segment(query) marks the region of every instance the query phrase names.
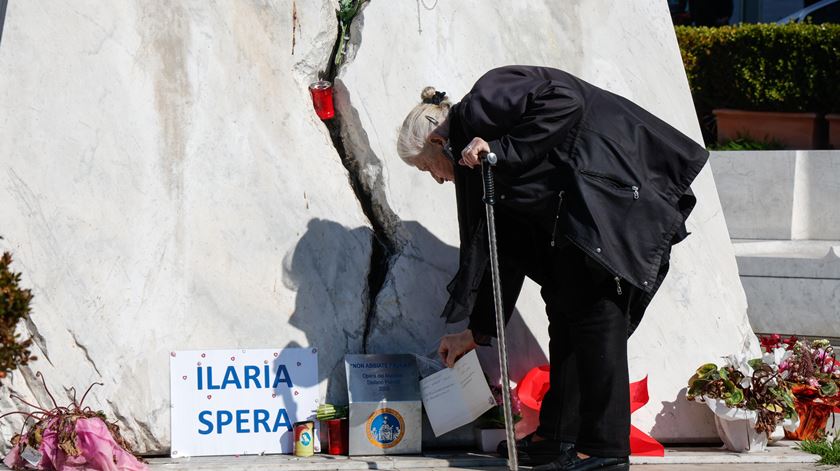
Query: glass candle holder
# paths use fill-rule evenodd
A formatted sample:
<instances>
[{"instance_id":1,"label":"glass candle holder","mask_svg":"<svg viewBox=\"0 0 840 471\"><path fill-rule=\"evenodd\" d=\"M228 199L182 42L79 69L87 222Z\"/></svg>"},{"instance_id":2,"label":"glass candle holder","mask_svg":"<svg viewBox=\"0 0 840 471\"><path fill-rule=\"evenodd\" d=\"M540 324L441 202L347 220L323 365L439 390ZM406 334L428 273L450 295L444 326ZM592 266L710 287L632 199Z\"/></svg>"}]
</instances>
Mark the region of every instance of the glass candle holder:
<instances>
[{"instance_id":1,"label":"glass candle holder","mask_svg":"<svg viewBox=\"0 0 840 471\"><path fill-rule=\"evenodd\" d=\"M336 455L348 455L349 431L349 420L345 418L346 419L332 419L327 421L328 433L328 448L329 454Z\"/></svg>"},{"instance_id":2,"label":"glass candle holder","mask_svg":"<svg viewBox=\"0 0 840 471\"><path fill-rule=\"evenodd\" d=\"M312 98L314 108L316 113L320 119L325 120L333 118L335 114L333 102L333 87L331 82L327 81L318 81L310 84L309 88Z\"/></svg>"}]
</instances>

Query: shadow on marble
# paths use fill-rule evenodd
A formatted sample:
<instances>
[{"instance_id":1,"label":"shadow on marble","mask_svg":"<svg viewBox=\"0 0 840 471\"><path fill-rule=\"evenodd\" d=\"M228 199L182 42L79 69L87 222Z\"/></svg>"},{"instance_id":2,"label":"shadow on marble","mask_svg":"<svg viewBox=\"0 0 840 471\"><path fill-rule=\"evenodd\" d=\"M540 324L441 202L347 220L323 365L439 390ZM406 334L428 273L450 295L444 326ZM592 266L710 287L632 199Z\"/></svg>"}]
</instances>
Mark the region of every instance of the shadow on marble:
<instances>
[{"instance_id":1,"label":"shadow on marble","mask_svg":"<svg viewBox=\"0 0 840 471\"><path fill-rule=\"evenodd\" d=\"M699 409L708 414L709 420L713 420L711 413L705 405L694 402L689 402L685 396L687 388L682 388L677 394L673 401L661 401L662 406L656 417L655 422L650 432L651 437L668 436L672 430L675 417L686 416L696 416L696 414L686 412L690 410ZM701 440L705 443L709 440Z\"/></svg>"},{"instance_id":2,"label":"shadow on marble","mask_svg":"<svg viewBox=\"0 0 840 471\"><path fill-rule=\"evenodd\" d=\"M4 25L5 21L5 17L7 6L7 0L0 0L0 44L2 44L2 38Z\"/></svg>"},{"instance_id":3,"label":"shadow on marble","mask_svg":"<svg viewBox=\"0 0 840 471\"><path fill-rule=\"evenodd\" d=\"M350 260L346 263L363 263L356 257L349 254L345 257L337 256L339 252L370 243L373 233L368 227L348 228L334 221L314 218L308 222L306 231L286 255L282 266L282 279L284 284L295 291L294 309L288 319L278 319L278 328L282 328L287 323L301 332L306 340L288 341L286 348L310 347L318 350L318 382L322 383L327 380L326 400L330 402L345 403L347 395L343 360L346 353L361 353L366 312L345 312L353 304L341 305L341 298L368 296L366 292L348 292L353 283L342 282L351 271L349 266L333 263L334 260ZM356 325L348 324L340 319L324 318L330 311L322 311L318 306L323 306L325 299L329 300L337 316L359 319ZM369 263L369 250L364 257L364 263ZM286 398L285 404L293 404L290 398Z\"/></svg>"}]
</instances>

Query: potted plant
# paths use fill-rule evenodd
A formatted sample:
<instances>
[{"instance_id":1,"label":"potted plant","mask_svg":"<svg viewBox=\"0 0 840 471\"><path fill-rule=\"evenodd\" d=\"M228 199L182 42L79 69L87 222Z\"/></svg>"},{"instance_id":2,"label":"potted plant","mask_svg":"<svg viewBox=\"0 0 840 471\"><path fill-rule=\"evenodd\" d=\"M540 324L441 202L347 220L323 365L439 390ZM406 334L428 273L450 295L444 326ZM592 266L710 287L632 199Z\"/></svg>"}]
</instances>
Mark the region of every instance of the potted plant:
<instances>
[{"instance_id":1,"label":"potted plant","mask_svg":"<svg viewBox=\"0 0 840 471\"><path fill-rule=\"evenodd\" d=\"M490 388L495 400L496 405L489 409L476 420L475 436L476 442L476 446L483 452L495 452L502 441L506 439L504 412L501 385L495 385L491 384ZM514 423L519 422L522 418L520 401L516 394L511 394L511 406L513 414Z\"/></svg>"},{"instance_id":2,"label":"potted plant","mask_svg":"<svg viewBox=\"0 0 840 471\"><path fill-rule=\"evenodd\" d=\"M739 134L760 140L777 140L792 149L818 149L827 147L825 113L837 113L840 109L840 97L836 92L840 63L840 56L836 52L840 39L840 25L792 24L744 24L719 28L677 27L676 32L696 109L707 141L726 142Z\"/></svg>"},{"instance_id":3,"label":"potted plant","mask_svg":"<svg viewBox=\"0 0 840 471\"><path fill-rule=\"evenodd\" d=\"M823 339L810 341L797 340L794 336L784 340L777 334L761 339L762 347L765 351L777 349L782 349L789 355L780 365L780 370L794 397L794 404L800 419L800 425L796 430L787 432L785 437L796 440L811 440L819 438L824 434L829 416L840 403L840 364L828 340Z\"/></svg>"},{"instance_id":4,"label":"potted plant","mask_svg":"<svg viewBox=\"0 0 840 471\"><path fill-rule=\"evenodd\" d=\"M322 423L322 428L327 430L327 449L329 454L334 455L348 455L349 428L348 415L348 406L336 406L326 403L319 406L316 412L316 418Z\"/></svg>"},{"instance_id":5,"label":"potted plant","mask_svg":"<svg viewBox=\"0 0 840 471\"><path fill-rule=\"evenodd\" d=\"M830 148L835 149L840 149L840 114L830 114L825 116L828 123L828 143Z\"/></svg>"},{"instance_id":6,"label":"potted plant","mask_svg":"<svg viewBox=\"0 0 840 471\"><path fill-rule=\"evenodd\" d=\"M781 376L779 365L791 354L784 349L778 348L760 358L749 359L744 353L727 357L724 366L719 367L715 364L706 364L697 369L696 373L688 380L687 399L706 403L715 415L715 422L719 435L727 449L739 452L763 451L770 437L780 425L789 430L795 429L798 425L798 417L795 410L792 394Z\"/></svg>"}]
</instances>

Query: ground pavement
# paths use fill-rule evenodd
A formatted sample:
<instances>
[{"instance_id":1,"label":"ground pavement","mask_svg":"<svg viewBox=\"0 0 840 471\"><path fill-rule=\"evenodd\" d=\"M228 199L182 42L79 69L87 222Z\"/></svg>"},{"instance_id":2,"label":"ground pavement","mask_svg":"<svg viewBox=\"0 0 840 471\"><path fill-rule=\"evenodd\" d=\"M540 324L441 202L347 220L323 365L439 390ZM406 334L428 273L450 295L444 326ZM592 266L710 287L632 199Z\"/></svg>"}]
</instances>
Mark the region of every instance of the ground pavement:
<instances>
[{"instance_id":1,"label":"ground pavement","mask_svg":"<svg viewBox=\"0 0 840 471\"><path fill-rule=\"evenodd\" d=\"M492 455L463 452L445 453L441 452L415 456L340 457L320 454L307 458L297 458L287 455L224 457L168 458L149 458L152 471L214 471L231 470L266 471L351 470L459 470L502 471L507 469L504 460ZM712 447L695 447L667 448L665 458L632 457L633 471L710 471L714 470L751 471L816 471L840 470L840 467L822 466L815 463L819 457L797 450L794 443L783 441L759 453L739 454Z\"/></svg>"}]
</instances>

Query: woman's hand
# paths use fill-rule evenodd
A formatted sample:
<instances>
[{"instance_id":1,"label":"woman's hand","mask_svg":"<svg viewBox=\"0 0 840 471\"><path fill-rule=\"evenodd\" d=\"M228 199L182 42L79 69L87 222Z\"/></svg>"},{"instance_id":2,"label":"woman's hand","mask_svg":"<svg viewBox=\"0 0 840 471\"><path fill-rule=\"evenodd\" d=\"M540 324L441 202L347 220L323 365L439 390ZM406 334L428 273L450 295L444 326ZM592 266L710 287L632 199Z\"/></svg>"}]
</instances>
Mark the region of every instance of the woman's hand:
<instances>
[{"instance_id":1,"label":"woman's hand","mask_svg":"<svg viewBox=\"0 0 840 471\"><path fill-rule=\"evenodd\" d=\"M461 158L458 164L472 168L477 165L480 165L479 155L490 152L489 144L480 137L475 137L461 152Z\"/></svg>"},{"instance_id":2,"label":"woman's hand","mask_svg":"<svg viewBox=\"0 0 840 471\"><path fill-rule=\"evenodd\" d=\"M473 339L472 331L469 328L459 333L446 335L442 338L438 352L442 360L447 367L453 367L456 360L477 346Z\"/></svg>"}]
</instances>

